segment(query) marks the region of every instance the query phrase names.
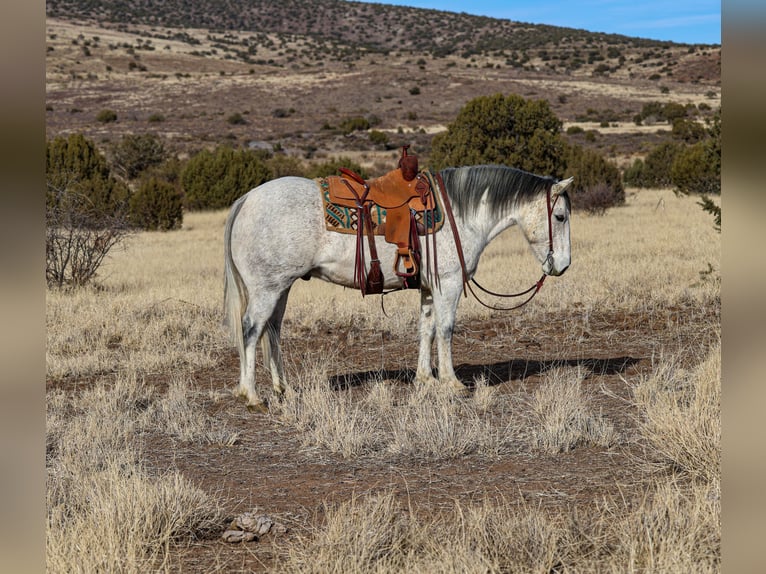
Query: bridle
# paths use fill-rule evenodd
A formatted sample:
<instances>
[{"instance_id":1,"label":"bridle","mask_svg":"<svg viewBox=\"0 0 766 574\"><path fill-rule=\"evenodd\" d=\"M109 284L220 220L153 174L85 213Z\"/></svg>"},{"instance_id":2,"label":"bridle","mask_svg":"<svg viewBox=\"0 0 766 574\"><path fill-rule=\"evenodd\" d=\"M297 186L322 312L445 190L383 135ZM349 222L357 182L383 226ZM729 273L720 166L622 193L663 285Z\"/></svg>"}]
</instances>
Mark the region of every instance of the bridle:
<instances>
[{"instance_id":1,"label":"bridle","mask_svg":"<svg viewBox=\"0 0 766 574\"><path fill-rule=\"evenodd\" d=\"M466 269L462 247L445 187L441 176L437 171L436 175L444 202L446 212L448 216L455 241L463 275L463 288L464 296L467 296L466 287L477 301L485 307L493 310L506 311L518 309L532 300L542 287L547 276L544 272L539 280L529 288L522 292L511 294L502 294L491 291L483 287L473 278L469 279ZM551 181L546 188L546 199L548 234L548 252L544 264L553 265L554 250L553 246L552 223L553 210L561 194L559 194L552 202L551 193L553 183ZM522 303L509 307L499 307L488 304L481 300L472 287L472 282L478 289L491 296L502 298L515 298L530 294Z\"/></svg>"}]
</instances>

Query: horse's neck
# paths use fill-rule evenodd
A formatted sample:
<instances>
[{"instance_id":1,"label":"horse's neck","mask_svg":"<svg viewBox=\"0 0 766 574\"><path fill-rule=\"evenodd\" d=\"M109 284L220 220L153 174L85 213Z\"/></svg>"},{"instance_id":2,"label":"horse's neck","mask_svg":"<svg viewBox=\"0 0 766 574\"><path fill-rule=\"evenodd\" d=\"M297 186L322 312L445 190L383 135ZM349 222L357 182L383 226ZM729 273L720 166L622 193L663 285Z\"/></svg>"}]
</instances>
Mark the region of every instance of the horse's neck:
<instances>
[{"instance_id":1,"label":"horse's neck","mask_svg":"<svg viewBox=\"0 0 766 574\"><path fill-rule=\"evenodd\" d=\"M517 223L516 208L502 216L495 212L494 213L485 206L481 206L475 213L463 215L456 215L456 226L464 244L463 249L467 260L471 260L470 266L474 266L478 263L478 259L488 244L505 230Z\"/></svg>"}]
</instances>

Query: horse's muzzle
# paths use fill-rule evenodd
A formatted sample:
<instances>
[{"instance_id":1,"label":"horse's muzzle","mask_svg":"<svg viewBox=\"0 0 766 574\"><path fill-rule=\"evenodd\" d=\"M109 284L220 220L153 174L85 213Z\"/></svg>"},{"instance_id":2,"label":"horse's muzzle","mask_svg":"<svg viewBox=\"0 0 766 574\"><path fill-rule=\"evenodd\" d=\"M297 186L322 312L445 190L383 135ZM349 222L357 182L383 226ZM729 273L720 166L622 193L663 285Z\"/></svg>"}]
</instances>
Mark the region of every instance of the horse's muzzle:
<instances>
[{"instance_id":1,"label":"horse's muzzle","mask_svg":"<svg viewBox=\"0 0 766 574\"><path fill-rule=\"evenodd\" d=\"M563 274L569 267L569 263L559 269L556 264L553 251L550 251L547 256L545 261L542 266L543 274L551 276L559 276Z\"/></svg>"}]
</instances>

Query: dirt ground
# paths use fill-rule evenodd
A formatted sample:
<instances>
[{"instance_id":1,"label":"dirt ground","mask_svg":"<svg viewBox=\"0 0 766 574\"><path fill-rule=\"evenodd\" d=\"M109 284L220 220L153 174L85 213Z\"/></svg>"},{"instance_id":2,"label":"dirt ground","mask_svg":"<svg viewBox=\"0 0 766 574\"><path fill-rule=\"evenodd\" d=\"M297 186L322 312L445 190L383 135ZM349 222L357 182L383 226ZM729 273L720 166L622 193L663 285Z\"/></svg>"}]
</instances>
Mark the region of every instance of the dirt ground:
<instances>
[{"instance_id":1,"label":"dirt ground","mask_svg":"<svg viewBox=\"0 0 766 574\"><path fill-rule=\"evenodd\" d=\"M270 534L254 542L231 544L221 541L220 532L172 551L172 566L184 572L239 571L268 571L294 537L321 523L324 506L392 488L400 502L417 512L432 515L451 509L456 501L465 504L492 499L566 508L588 507L611 496L628 504L642 495L648 477L637 471L634 457L642 447L637 439L635 414L629 402L631 385L651 372L660 354L684 356L691 366L717 338L720 303L655 310L646 314L605 313L585 319L575 313L548 318L541 324L509 327L510 316L500 315L487 321L458 324L453 348L457 375L468 384L482 373L500 393L532 392L548 368L565 365L583 367L594 408L613 425L621 440L612 448L587 447L556 455L521 449L516 454L498 459L477 454L435 462L399 457L371 457L348 459L301 446L300 437L271 414L253 414L232 397L214 402L209 392L234 387L238 377L238 359L233 351L225 355L217 368L195 374L194 381L201 407L241 436L235 446L199 446L177 442L164 435L149 437L145 454L149 465L159 471L175 468L205 491L221 500L230 517L257 509L288 527L288 533L275 537ZM409 341L398 340L372 328L356 332L351 346L345 333L327 329L318 337L309 337L286 326L285 354L294 357L333 351L338 356L337 367L328 381L339 393L358 393L365 382L381 375L393 387L405 390L413 378L417 355L415 331ZM371 356L382 361L382 370L370 370ZM265 385L269 375L261 369L258 383ZM161 388L169 382L160 377L154 382Z\"/></svg>"}]
</instances>

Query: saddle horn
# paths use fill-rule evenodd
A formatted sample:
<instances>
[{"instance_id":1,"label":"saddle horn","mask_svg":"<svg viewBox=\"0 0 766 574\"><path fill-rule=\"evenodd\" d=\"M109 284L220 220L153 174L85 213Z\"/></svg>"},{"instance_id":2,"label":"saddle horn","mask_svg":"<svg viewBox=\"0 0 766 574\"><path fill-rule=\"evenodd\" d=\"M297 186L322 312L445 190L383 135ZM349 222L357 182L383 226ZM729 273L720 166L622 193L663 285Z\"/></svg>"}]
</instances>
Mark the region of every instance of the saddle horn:
<instances>
[{"instance_id":1,"label":"saddle horn","mask_svg":"<svg viewBox=\"0 0 766 574\"><path fill-rule=\"evenodd\" d=\"M401 171L403 178L407 181L412 181L417 176L419 169L417 156L408 154L409 145L404 145L402 148L402 153L398 165Z\"/></svg>"}]
</instances>

